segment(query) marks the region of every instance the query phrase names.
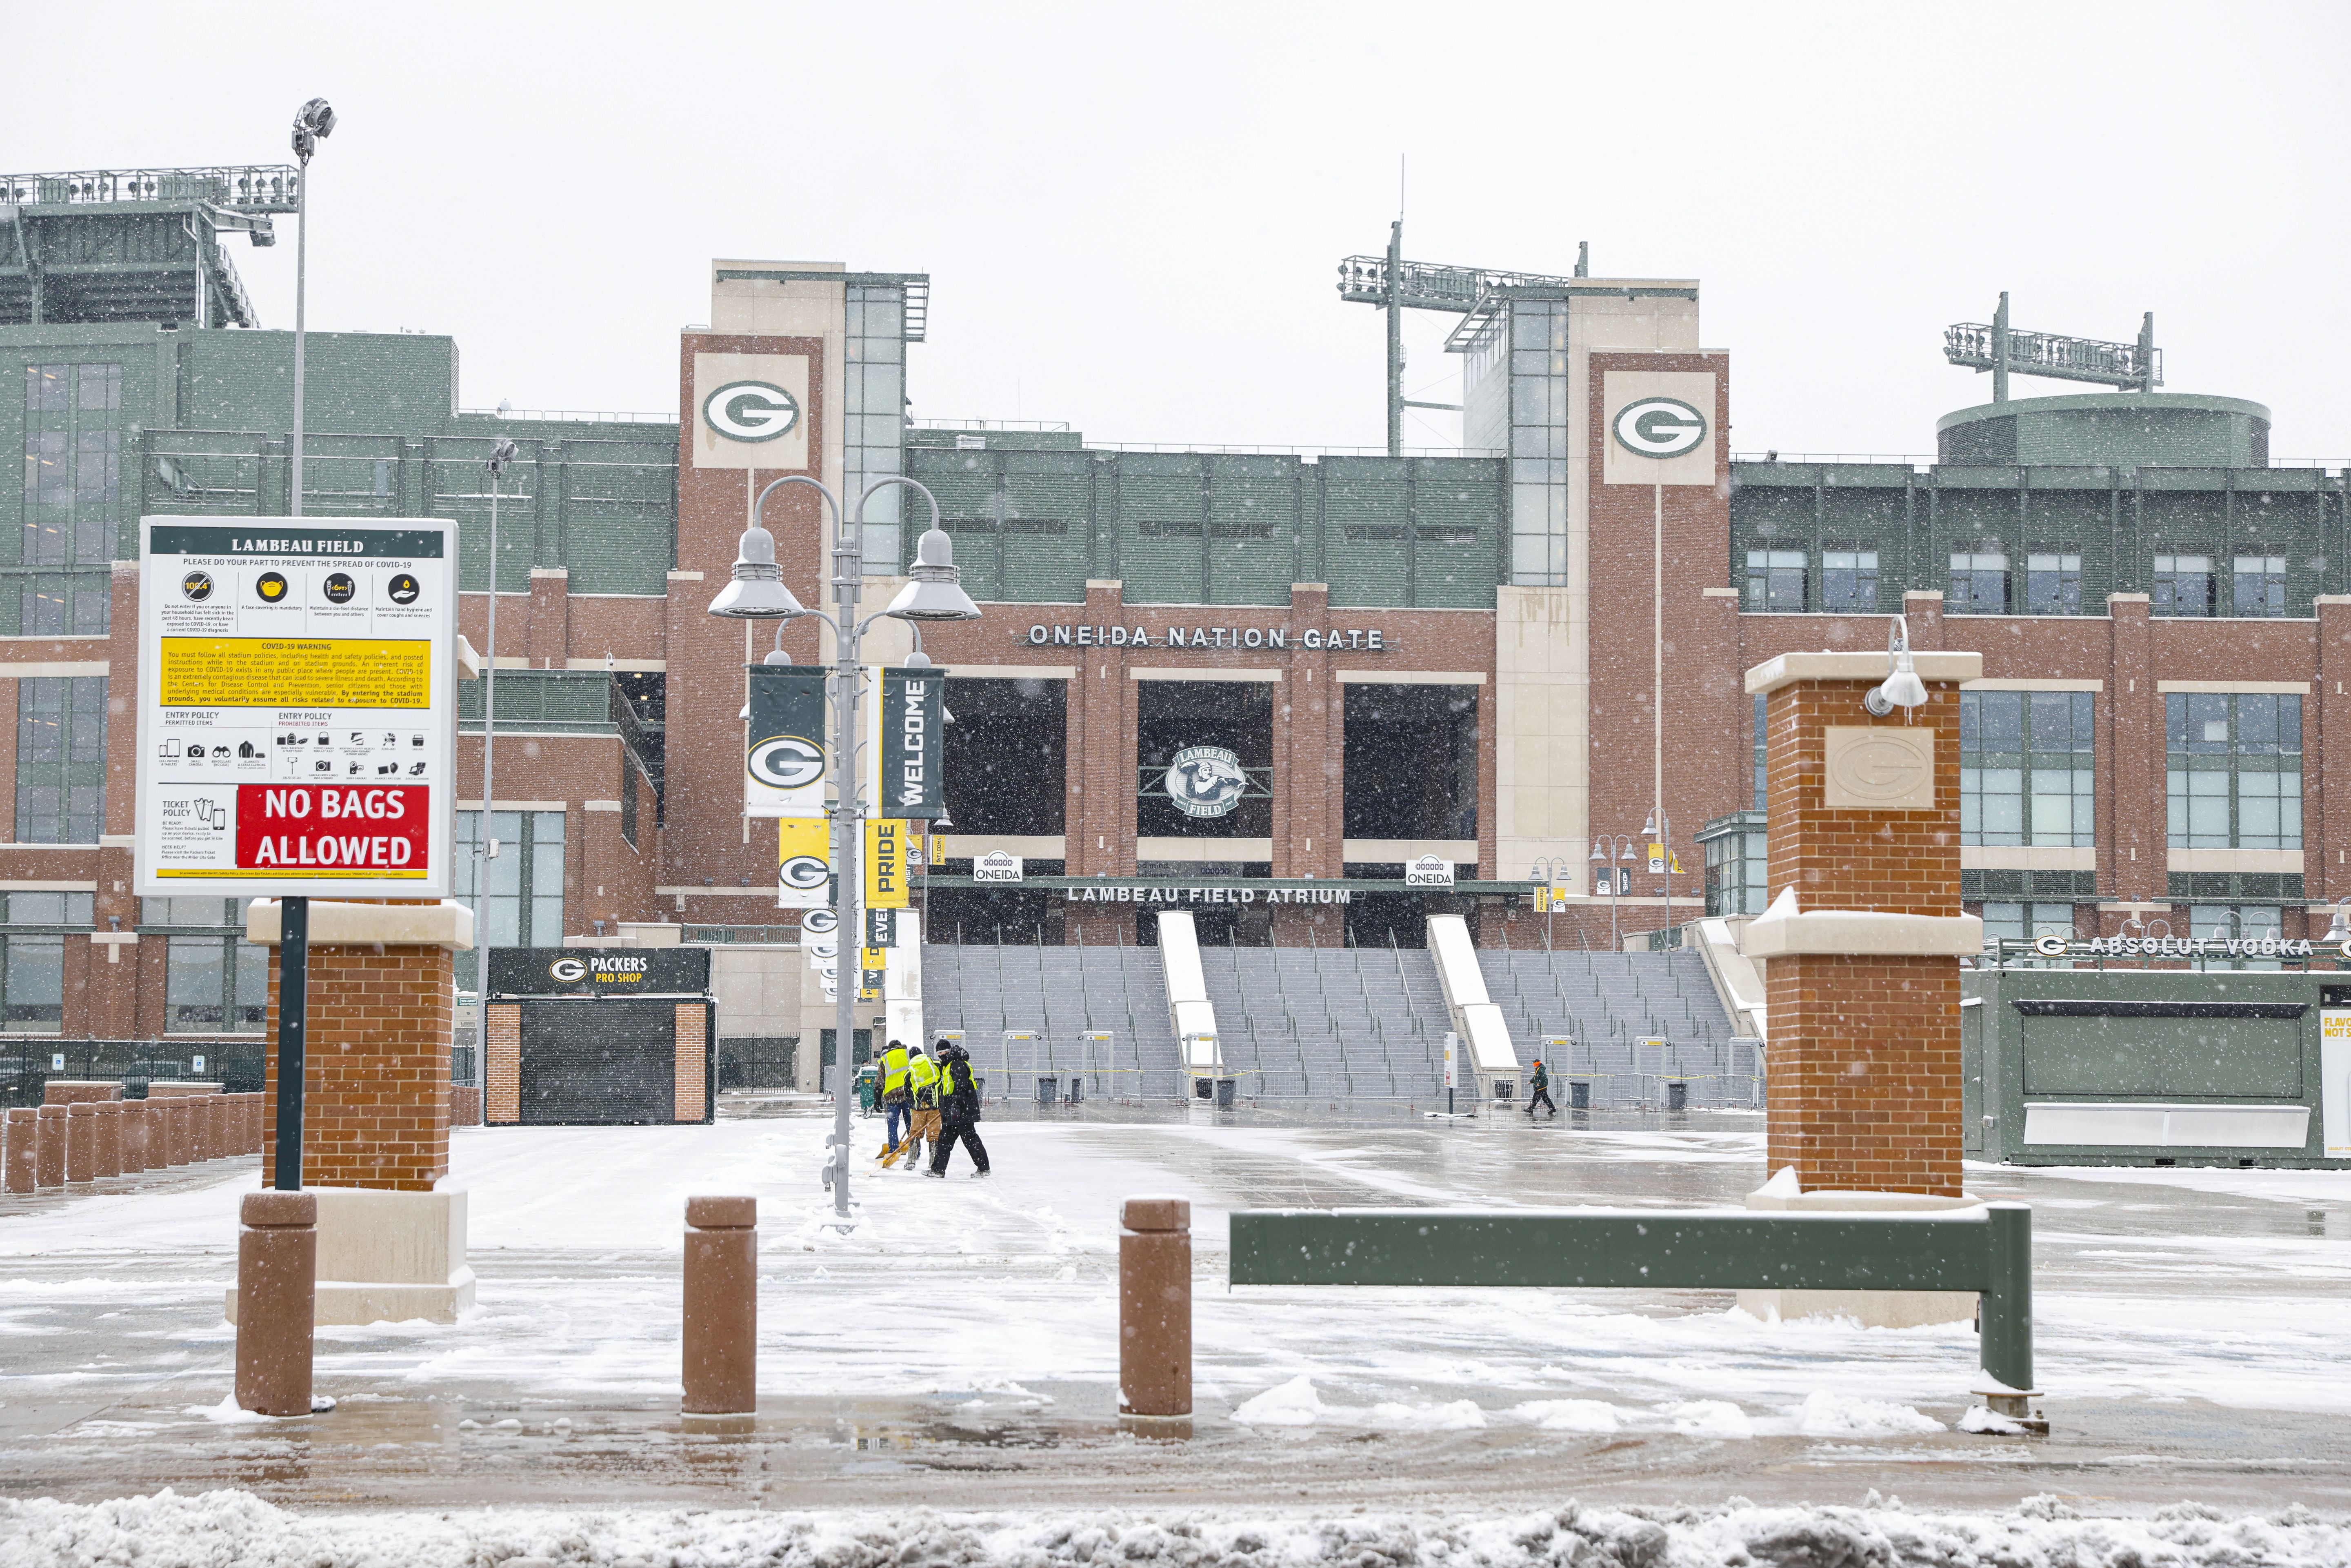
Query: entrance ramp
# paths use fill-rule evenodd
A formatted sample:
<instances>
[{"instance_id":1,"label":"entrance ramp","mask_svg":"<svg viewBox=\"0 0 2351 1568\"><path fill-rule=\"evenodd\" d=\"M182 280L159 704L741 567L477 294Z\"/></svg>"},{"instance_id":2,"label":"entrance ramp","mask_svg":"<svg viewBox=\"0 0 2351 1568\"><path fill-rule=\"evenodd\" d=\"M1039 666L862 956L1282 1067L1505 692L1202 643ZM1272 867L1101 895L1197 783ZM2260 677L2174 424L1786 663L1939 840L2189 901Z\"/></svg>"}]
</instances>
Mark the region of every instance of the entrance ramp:
<instances>
[{"instance_id":1,"label":"entrance ramp","mask_svg":"<svg viewBox=\"0 0 2351 1568\"><path fill-rule=\"evenodd\" d=\"M1071 1075L1084 1075L1089 1098L1174 1098L1183 1092L1177 1047L1167 1018L1165 981L1157 948L1128 946L1041 946L931 944L924 947L924 1018L931 1035L960 1030L977 1073L988 1079L988 1098L1033 1098L1040 1076L1056 1077L1065 1096Z\"/></svg>"},{"instance_id":2,"label":"entrance ramp","mask_svg":"<svg viewBox=\"0 0 2351 1568\"><path fill-rule=\"evenodd\" d=\"M1477 952L1488 991L1526 1058L1541 1050L1558 1103L1570 1104L1569 1084L1584 1083L1593 1107L1624 1109L1684 1104L1694 1108L1761 1106L1762 1061L1757 1041L1738 1035L1700 954L1694 950L1639 952L1513 950L1488 947Z\"/></svg>"}]
</instances>

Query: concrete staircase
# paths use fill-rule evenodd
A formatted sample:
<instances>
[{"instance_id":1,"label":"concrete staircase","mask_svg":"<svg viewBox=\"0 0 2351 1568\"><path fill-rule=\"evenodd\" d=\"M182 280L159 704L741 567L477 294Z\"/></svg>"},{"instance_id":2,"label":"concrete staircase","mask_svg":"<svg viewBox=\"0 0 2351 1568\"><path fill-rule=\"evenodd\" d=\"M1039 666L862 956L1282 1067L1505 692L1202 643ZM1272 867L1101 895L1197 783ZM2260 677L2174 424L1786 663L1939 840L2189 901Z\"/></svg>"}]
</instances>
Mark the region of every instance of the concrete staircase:
<instances>
[{"instance_id":1,"label":"concrete staircase","mask_svg":"<svg viewBox=\"0 0 2351 1568\"><path fill-rule=\"evenodd\" d=\"M1071 1078L1081 1078L1087 1098L1172 1100L1183 1092L1177 1047L1167 1016L1165 978L1157 948L926 945L924 953L925 1028L934 1036L957 1030L990 1099L1033 1099L1040 1076L1055 1078L1059 1095L1068 1095ZM1081 1039L1088 1032L1108 1032L1107 1048ZM1007 1041L1007 1033L1026 1031L1034 1039Z\"/></svg>"},{"instance_id":2,"label":"concrete staircase","mask_svg":"<svg viewBox=\"0 0 2351 1568\"><path fill-rule=\"evenodd\" d=\"M1201 954L1209 998L1216 1008L1223 1060L1243 1096L1339 1101L1355 1098L1429 1102L1442 1096L1442 1038L1447 1030L1447 1010L1432 959L1426 950L1369 948L1262 948L1206 946Z\"/></svg>"},{"instance_id":3,"label":"concrete staircase","mask_svg":"<svg viewBox=\"0 0 2351 1568\"><path fill-rule=\"evenodd\" d=\"M1503 1011L1522 1064L1542 1055L1554 1085L1553 1098L1566 1104L1565 1082L1586 1082L1593 1106L1621 1108L1670 1103L1672 1082L1680 1082L1687 1106L1760 1105L1761 1057L1753 1041L1737 1038L1700 954L1693 950L1648 953L1484 950L1478 954L1491 998ZM1572 1036L1573 1047L1544 1049L1545 1036ZM1663 1037L1665 1049L1637 1047L1637 1040Z\"/></svg>"}]
</instances>

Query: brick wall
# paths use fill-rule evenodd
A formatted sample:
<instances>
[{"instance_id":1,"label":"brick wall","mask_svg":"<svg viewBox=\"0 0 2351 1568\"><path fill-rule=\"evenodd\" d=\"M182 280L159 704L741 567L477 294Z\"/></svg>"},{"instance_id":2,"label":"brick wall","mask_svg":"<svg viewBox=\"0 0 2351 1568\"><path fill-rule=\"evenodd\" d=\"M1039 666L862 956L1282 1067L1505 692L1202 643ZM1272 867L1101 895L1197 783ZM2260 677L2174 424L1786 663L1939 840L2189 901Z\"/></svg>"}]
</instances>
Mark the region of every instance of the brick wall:
<instances>
[{"instance_id":1,"label":"brick wall","mask_svg":"<svg viewBox=\"0 0 2351 1568\"><path fill-rule=\"evenodd\" d=\"M519 1006L513 1003L487 1006L486 1030L487 1103L486 1121L490 1124L514 1124L519 1122Z\"/></svg>"},{"instance_id":2,"label":"brick wall","mask_svg":"<svg viewBox=\"0 0 2351 1568\"><path fill-rule=\"evenodd\" d=\"M702 1003L681 1003L675 1007L675 1090L674 1119L679 1122L700 1122L707 1113L705 1089L708 1055L708 1008Z\"/></svg>"},{"instance_id":3,"label":"brick wall","mask_svg":"<svg viewBox=\"0 0 2351 1568\"><path fill-rule=\"evenodd\" d=\"M308 951L308 1027L304 1092L303 1179L306 1186L430 1190L448 1170L449 1057L454 1022L452 957L445 947L313 946ZM277 1057L273 1050L266 1058L264 1186L274 1182ZM271 948L267 1034L276 1037L279 1000L279 948Z\"/></svg>"},{"instance_id":4,"label":"brick wall","mask_svg":"<svg viewBox=\"0 0 2351 1568\"><path fill-rule=\"evenodd\" d=\"M1770 1167L1794 1166L1804 1188L1887 1190L1949 1196L1960 1192L1959 978L1955 958L1805 956L1768 959L1765 982L1771 1028L1768 1094ZM1826 727L1905 724L1900 714L1874 721L1861 706L1870 682L1798 682L1771 694L1767 709L1771 894L1793 885L1802 909L1863 909L1934 915L1959 914L1958 687L1949 682L1929 685L1929 701L1907 722L1935 730L1935 808L1930 810L1829 810L1823 802Z\"/></svg>"}]
</instances>

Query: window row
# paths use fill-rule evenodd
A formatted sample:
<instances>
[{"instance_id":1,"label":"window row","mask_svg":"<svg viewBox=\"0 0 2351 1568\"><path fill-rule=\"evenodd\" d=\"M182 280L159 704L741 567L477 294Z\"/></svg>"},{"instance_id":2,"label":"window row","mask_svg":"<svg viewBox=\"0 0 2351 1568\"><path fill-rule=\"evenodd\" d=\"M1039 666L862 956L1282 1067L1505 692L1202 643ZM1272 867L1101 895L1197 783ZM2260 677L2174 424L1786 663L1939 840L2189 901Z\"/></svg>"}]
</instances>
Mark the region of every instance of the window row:
<instances>
[{"instance_id":1,"label":"window row","mask_svg":"<svg viewBox=\"0 0 2351 1568\"><path fill-rule=\"evenodd\" d=\"M1746 550L1741 602L1747 612L1881 612L1879 552L1858 549L1822 550L1817 573L1809 550L1771 549ZM2067 616L2083 614L2081 555L2064 551L2026 554L2021 572L2003 549L1952 551L1944 600L1949 613ZM2159 616L2271 618L2287 615L2285 557L2271 555L2234 555L2224 580L2210 555L2158 554L2151 559L2151 612ZM1897 606L1889 584L1882 612L1890 612Z\"/></svg>"}]
</instances>

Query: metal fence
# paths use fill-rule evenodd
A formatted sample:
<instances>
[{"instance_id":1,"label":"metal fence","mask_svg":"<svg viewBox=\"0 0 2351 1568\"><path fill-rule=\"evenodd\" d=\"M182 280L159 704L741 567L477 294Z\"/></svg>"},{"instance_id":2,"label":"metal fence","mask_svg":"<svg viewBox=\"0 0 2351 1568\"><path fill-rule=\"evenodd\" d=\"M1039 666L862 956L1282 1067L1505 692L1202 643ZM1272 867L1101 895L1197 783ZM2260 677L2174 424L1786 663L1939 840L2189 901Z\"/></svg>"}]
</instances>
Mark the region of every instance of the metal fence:
<instances>
[{"instance_id":1,"label":"metal fence","mask_svg":"<svg viewBox=\"0 0 2351 1568\"><path fill-rule=\"evenodd\" d=\"M150 1082L220 1082L226 1092L256 1092L263 1090L266 1042L258 1037L208 1036L148 1040L110 1040L17 1037L0 1044L0 1103L11 1107L40 1105L50 1079L121 1081L127 1097L143 1098Z\"/></svg>"}]
</instances>

